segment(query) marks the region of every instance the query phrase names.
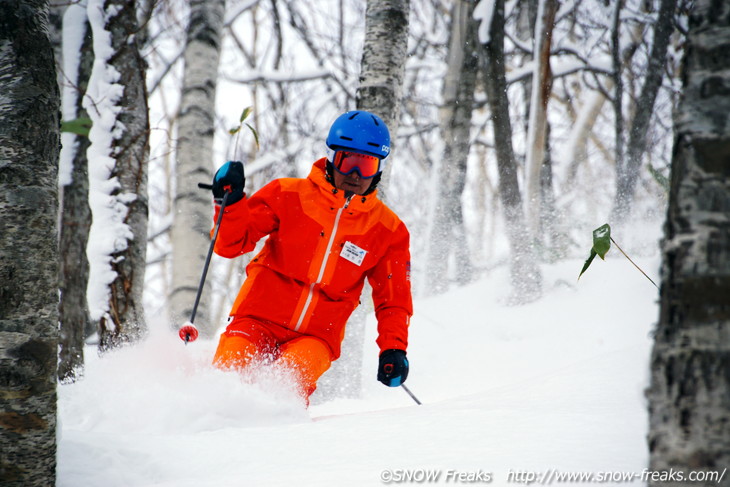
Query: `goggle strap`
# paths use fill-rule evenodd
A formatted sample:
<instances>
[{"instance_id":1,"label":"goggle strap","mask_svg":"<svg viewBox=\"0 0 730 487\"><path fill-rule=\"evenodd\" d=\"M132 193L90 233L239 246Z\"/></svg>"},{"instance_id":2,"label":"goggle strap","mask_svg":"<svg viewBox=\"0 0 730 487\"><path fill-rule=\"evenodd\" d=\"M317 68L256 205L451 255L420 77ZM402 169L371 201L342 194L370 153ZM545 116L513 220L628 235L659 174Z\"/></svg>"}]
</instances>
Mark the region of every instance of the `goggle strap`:
<instances>
[{"instance_id":1,"label":"goggle strap","mask_svg":"<svg viewBox=\"0 0 730 487\"><path fill-rule=\"evenodd\" d=\"M334 163L334 157L336 152L335 150L330 148L331 147L326 147L326 158L328 162L333 163Z\"/></svg>"}]
</instances>

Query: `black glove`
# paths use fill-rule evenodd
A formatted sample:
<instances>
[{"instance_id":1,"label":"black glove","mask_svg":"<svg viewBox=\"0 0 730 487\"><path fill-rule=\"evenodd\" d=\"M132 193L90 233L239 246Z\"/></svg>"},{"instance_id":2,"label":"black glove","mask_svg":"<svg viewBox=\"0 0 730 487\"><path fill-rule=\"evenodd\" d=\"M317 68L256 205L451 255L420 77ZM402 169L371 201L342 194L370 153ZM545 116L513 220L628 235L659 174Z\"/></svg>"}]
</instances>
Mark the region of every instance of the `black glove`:
<instances>
[{"instance_id":1,"label":"black glove","mask_svg":"<svg viewBox=\"0 0 730 487\"><path fill-rule=\"evenodd\" d=\"M380 354L377 380L390 387L397 387L404 383L408 375L409 367L409 363L405 351L396 349L385 350L381 355Z\"/></svg>"},{"instance_id":2,"label":"black glove","mask_svg":"<svg viewBox=\"0 0 730 487\"><path fill-rule=\"evenodd\" d=\"M239 161L228 161L218 169L213 178L212 190L215 202L220 205L227 190L230 193L226 201L227 205L235 203L242 199L244 195L243 191L245 183L244 169L243 164Z\"/></svg>"}]
</instances>

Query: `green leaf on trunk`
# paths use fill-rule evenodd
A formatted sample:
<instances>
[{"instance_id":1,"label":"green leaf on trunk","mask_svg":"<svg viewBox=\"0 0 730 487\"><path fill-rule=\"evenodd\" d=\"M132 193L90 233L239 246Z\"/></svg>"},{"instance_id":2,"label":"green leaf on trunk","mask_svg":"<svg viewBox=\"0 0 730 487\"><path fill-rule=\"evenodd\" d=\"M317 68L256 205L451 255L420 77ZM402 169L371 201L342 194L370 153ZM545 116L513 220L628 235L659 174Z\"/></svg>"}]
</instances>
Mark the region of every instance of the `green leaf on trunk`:
<instances>
[{"instance_id":1,"label":"green leaf on trunk","mask_svg":"<svg viewBox=\"0 0 730 487\"><path fill-rule=\"evenodd\" d=\"M63 121L61 123L61 132L67 132L82 136L88 137L90 130L92 126L92 119L85 117L82 117L71 120Z\"/></svg>"}]
</instances>

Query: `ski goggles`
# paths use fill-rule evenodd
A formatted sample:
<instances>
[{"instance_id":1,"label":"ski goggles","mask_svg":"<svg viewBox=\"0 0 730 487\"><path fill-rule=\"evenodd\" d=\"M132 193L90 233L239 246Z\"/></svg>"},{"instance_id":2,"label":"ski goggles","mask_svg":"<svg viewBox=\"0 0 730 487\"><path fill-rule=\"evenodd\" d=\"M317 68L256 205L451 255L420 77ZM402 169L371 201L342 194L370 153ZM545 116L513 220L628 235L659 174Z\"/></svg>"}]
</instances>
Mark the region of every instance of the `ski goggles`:
<instances>
[{"instance_id":1,"label":"ski goggles","mask_svg":"<svg viewBox=\"0 0 730 487\"><path fill-rule=\"evenodd\" d=\"M380 168L380 158L370 155L348 151L336 151L333 158L333 166L341 175L348 175L356 171L362 179L368 179L377 175Z\"/></svg>"}]
</instances>

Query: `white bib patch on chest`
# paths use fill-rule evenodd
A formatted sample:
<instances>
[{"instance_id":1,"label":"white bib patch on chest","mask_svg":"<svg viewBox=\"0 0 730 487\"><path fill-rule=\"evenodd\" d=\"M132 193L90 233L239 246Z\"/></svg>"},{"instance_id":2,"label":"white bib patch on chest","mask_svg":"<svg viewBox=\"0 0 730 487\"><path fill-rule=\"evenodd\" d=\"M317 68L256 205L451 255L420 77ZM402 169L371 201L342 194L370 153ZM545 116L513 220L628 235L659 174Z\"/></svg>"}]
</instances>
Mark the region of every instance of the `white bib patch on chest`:
<instances>
[{"instance_id":1,"label":"white bib patch on chest","mask_svg":"<svg viewBox=\"0 0 730 487\"><path fill-rule=\"evenodd\" d=\"M346 241L341 251L340 256L358 266L361 265L366 255L367 251L348 241Z\"/></svg>"}]
</instances>

